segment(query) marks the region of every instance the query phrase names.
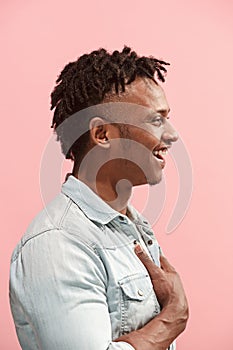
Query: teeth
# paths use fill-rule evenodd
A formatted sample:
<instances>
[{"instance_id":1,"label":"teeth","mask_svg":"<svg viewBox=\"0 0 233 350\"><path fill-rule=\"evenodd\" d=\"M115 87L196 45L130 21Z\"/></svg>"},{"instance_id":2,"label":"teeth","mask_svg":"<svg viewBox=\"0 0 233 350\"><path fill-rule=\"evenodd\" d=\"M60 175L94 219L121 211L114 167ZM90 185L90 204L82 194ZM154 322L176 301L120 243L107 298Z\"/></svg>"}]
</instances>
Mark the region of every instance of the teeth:
<instances>
[{"instance_id":1,"label":"teeth","mask_svg":"<svg viewBox=\"0 0 233 350\"><path fill-rule=\"evenodd\" d=\"M164 150L159 150L159 154L162 155L166 155L167 153L167 149L162 149Z\"/></svg>"},{"instance_id":2,"label":"teeth","mask_svg":"<svg viewBox=\"0 0 233 350\"><path fill-rule=\"evenodd\" d=\"M161 149L158 151L157 149L154 153L155 157L157 155L161 155L162 156L167 154L167 149Z\"/></svg>"}]
</instances>

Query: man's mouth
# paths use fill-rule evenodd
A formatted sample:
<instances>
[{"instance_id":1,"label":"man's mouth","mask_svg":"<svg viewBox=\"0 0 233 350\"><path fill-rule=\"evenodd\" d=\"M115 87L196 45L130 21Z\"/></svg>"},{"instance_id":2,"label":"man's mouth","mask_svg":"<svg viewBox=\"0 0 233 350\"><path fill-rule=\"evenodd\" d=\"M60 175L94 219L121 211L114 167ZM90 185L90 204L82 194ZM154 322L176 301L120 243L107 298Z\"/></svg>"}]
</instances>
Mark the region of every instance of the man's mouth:
<instances>
[{"instance_id":1,"label":"man's mouth","mask_svg":"<svg viewBox=\"0 0 233 350\"><path fill-rule=\"evenodd\" d=\"M163 147L159 149L154 149L152 152L154 156L160 163L162 167L163 169L165 165L165 161L164 157L166 156L168 150L167 147Z\"/></svg>"}]
</instances>

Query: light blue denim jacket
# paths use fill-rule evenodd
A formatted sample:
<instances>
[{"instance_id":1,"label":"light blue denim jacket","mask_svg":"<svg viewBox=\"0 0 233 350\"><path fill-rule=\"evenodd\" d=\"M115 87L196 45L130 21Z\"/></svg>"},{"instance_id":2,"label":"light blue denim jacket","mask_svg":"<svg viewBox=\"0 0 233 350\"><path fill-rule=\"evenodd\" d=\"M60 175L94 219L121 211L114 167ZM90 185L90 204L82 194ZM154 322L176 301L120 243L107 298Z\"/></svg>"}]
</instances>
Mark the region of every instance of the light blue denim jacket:
<instances>
[{"instance_id":1,"label":"light blue denim jacket","mask_svg":"<svg viewBox=\"0 0 233 350\"><path fill-rule=\"evenodd\" d=\"M132 346L125 342L113 342L119 336L142 327L160 312L160 307L147 271L134 252L135 241L139 242L150 255L156 264L159 265L160 248L149 224L132 206L128 206L128 213L130 218L114 210L82 182L71 175L63 185L61 191L34 219L12 254L10 277L10 298L11 308L19 341L23 350L133 350ZM174 350L176 345L172 344L169 349Z\"/></svg>"}]
</instances>

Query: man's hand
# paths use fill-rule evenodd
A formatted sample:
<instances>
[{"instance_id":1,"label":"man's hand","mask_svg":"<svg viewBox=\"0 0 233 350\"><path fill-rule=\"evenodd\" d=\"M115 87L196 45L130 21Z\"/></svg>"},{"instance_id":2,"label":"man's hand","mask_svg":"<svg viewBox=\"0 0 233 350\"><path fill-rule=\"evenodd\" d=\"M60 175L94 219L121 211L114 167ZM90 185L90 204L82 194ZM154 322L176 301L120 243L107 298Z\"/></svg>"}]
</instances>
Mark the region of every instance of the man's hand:
<instances>
[{"instance_id":1,"label":"man's hand","mask_svg":"<svg viewBox=\"0 0 233 350\"><path fill-rule=\"evenodd\" d=\"M184 316L188 313L188 306L187 301L181 280L178 274L172 265L168 261L164 256L160 256L161 269L158 267L142 249L138 243L135 248L135 252L139 258L146 268L149 274L157 297L160 304L161 308L163 308L171 304L175 304L185 315Z\"/></svg>"},{"instance_id":2,"label":"man's hand","mask_svg":"<svg viewBox=\"0 0 233 350\"><path fill-rule=\"evenodd\" d=\"M172 266L164 256L160 256L161 268L154 264L147 254L143 251L140 245L136 245L135 252L148 271L157 297L161 307L162 308L161 313L140 329L124 335L114 341L124 341L129 343L137 350L166 350L176 337L185 329L188 318L188 305L187 301L180 277Z\"/></svg>"}]
</instances>

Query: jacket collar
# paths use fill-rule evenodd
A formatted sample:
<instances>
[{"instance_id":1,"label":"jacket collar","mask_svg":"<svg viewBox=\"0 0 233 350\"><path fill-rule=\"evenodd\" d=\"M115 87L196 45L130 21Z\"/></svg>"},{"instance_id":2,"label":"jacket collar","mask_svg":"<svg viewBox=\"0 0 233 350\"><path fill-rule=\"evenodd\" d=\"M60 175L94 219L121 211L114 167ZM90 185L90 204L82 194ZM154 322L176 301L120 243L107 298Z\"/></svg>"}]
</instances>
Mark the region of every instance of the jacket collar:
<instances>
[{"instance_id":1,"label":"jacket collar","mask_svg":"<svg viewBox=\"0 0 233 350\"><path fill-rule=\"evenodd\" d=\"M72 199L80 208L89 219L98 222L102 224L106 224L118 216L122 215L117 211L112 208L102 199L90 188L83 182L78 179L73 175L69 175L69 176L65 183L63 183L61 191L63 193Z\"/></svg>"},{"instance_id":2,"label":"jacket collar","mask_svg":"<svg viewBox=\"0 0 233 350\"><path fill-rule=\"evenodd\" d=\"M101 198L89 187L83 182L74 176L70 174L62 186L61 191L63 193L73 200L90 220L95 221L99 223L104 225L117 218L118 217L120 221L124 221L127 222L130 218L135 224L139 224L150 229L150 225L145 219L132 205L128 204L127 207L127 216L120 213L112 208Z\"/></svg>"}]
</instances>

